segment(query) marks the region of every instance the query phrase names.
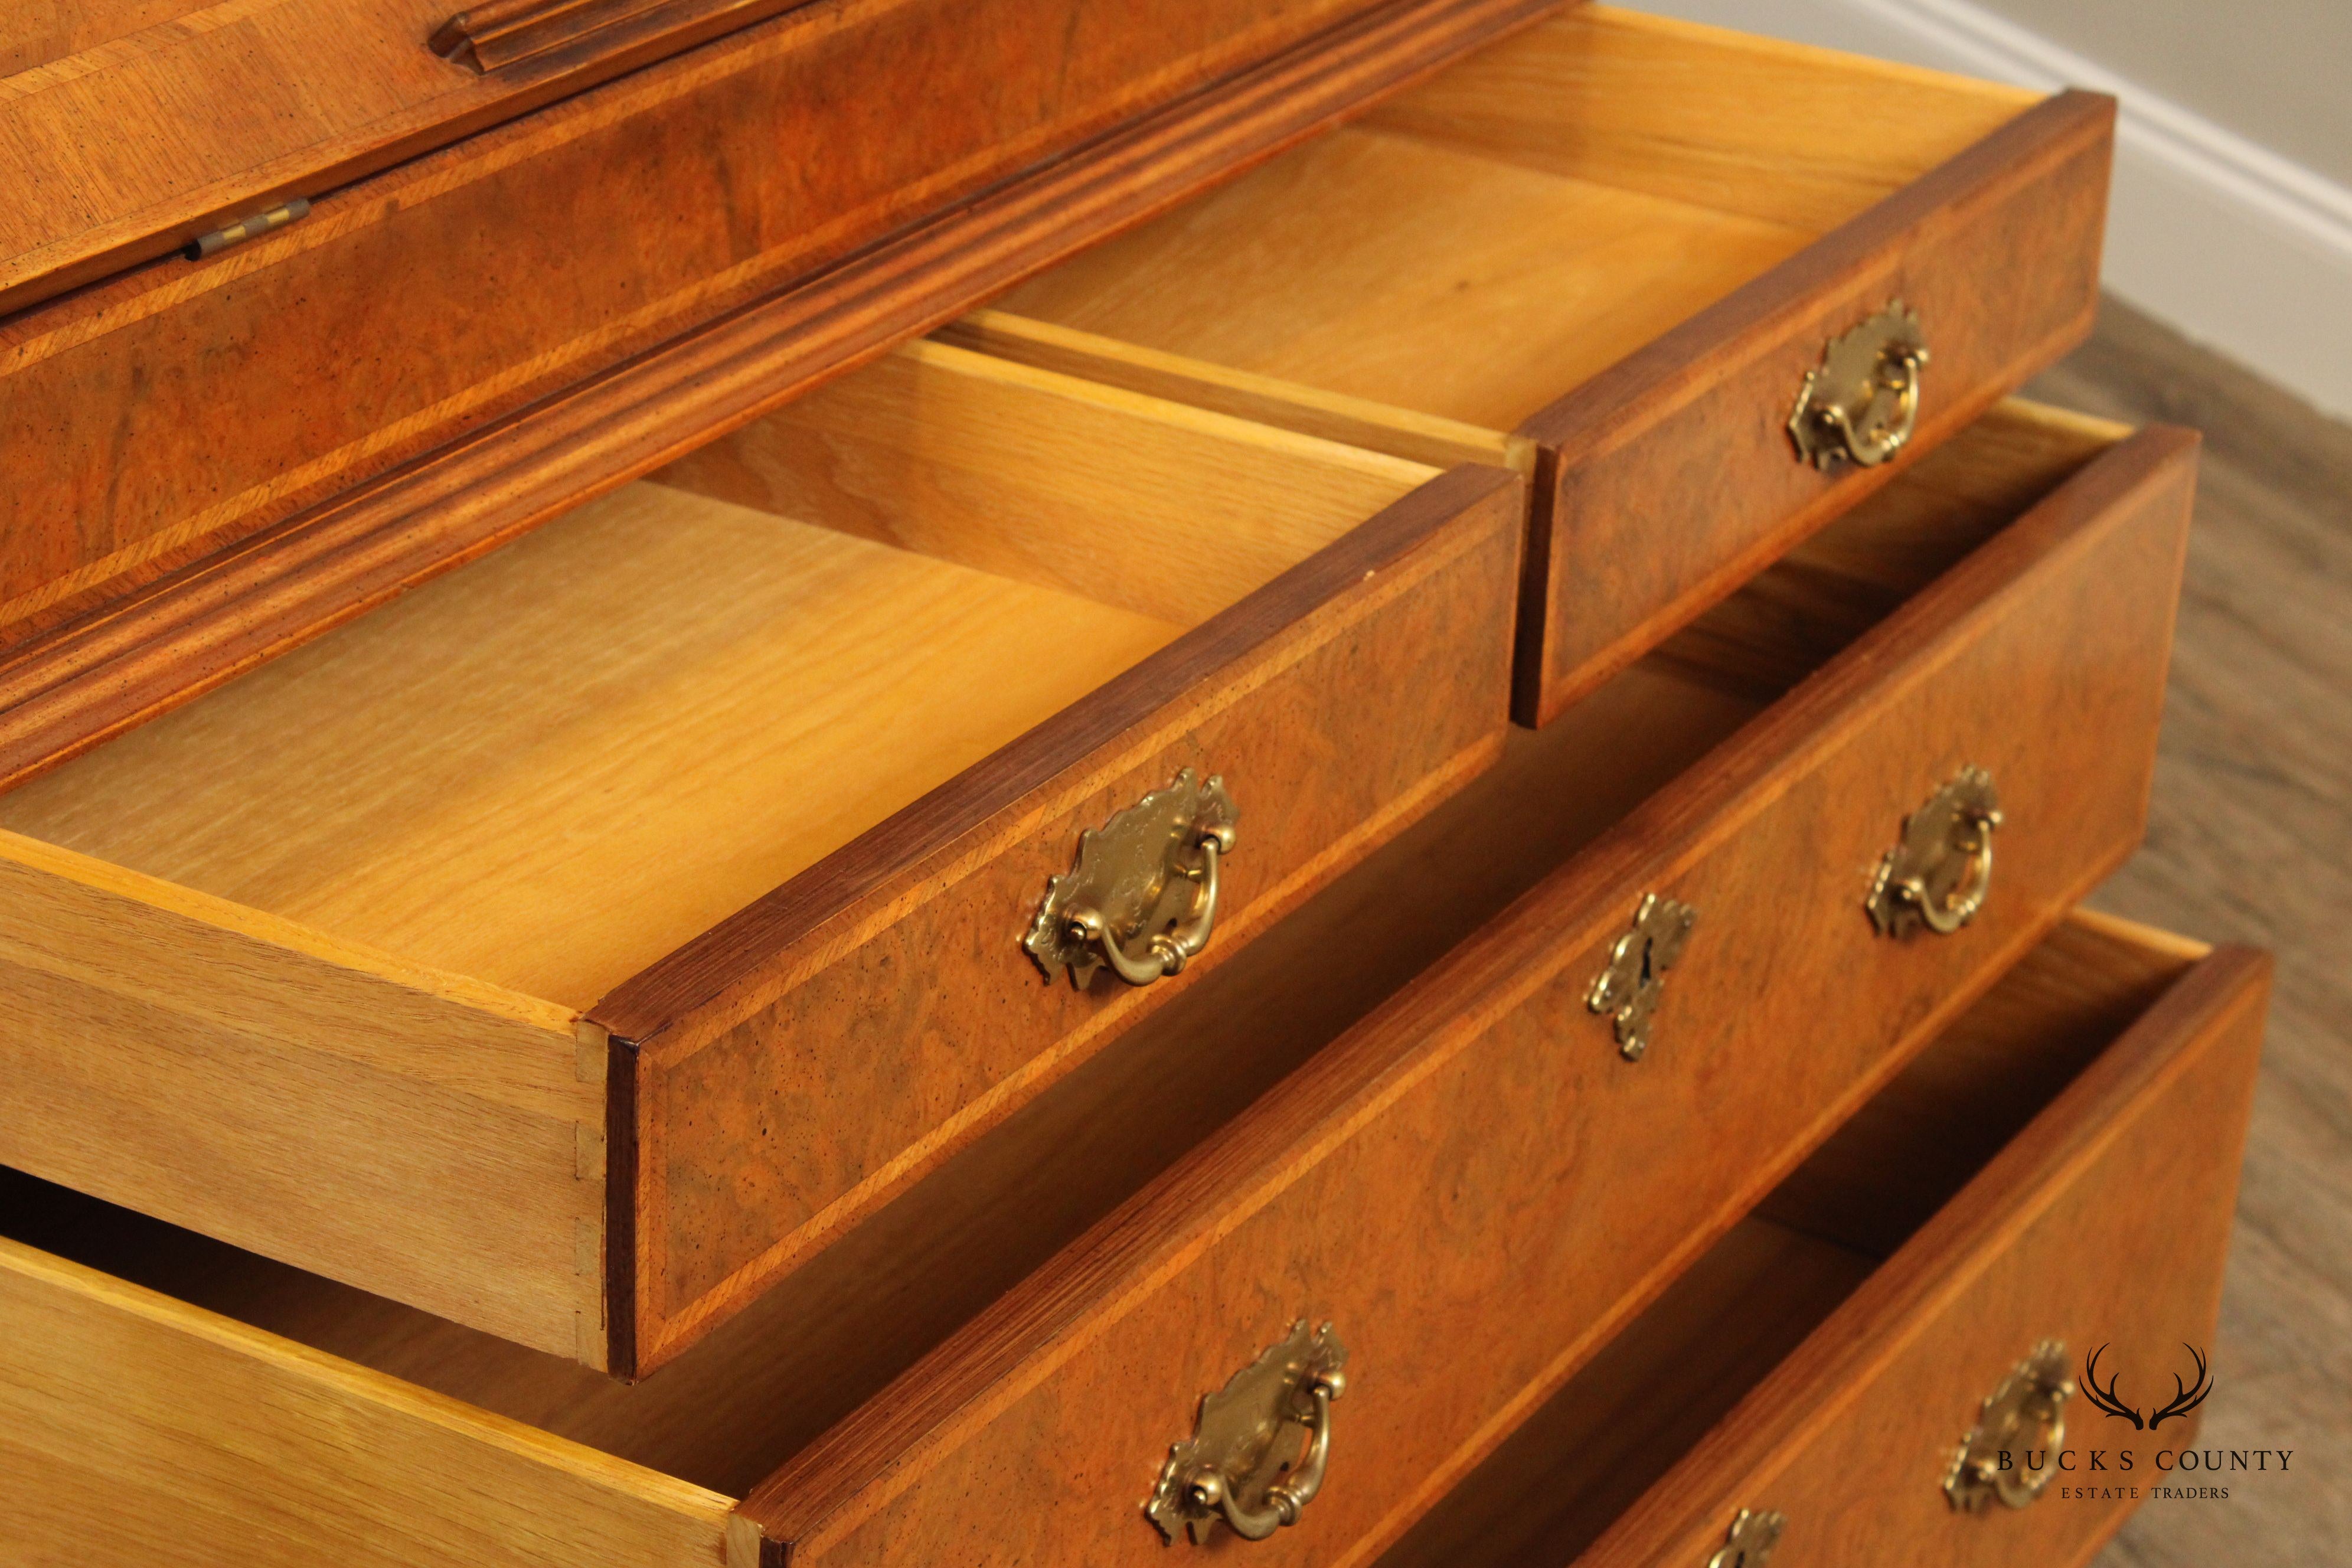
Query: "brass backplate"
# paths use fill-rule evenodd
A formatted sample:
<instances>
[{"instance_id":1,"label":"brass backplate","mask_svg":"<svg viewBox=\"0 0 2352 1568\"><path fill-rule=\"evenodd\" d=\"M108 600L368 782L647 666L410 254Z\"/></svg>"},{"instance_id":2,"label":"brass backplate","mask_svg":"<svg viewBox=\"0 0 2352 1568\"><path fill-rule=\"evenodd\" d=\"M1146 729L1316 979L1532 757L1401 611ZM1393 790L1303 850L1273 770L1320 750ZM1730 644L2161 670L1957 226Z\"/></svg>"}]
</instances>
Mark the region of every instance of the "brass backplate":
<instances>
[{"instance_id":1,"label":"brass backplate","mask_svg":"<svg viewBox=\"0 0 2352 1568\"><path fill-rule=\"evenodd\" d=\"M1693 906L1651 893L1638 906L1630 930L1612 947L1607 965L1591 984L1587 999L1591 1012L1613 1015L1615 1038L1625 1059L1639 1060L1648 1049L1651 1027L1665 976L1682 954L1698 914Z\"/></svg>"},{"instance_id":2,"label":"brass backplate","mask_svg":"<svg viewBox=\"0 0 2352 1568\"><path fill-rule=\"evenodd\" d=\"M1979 1420L1962 1440L1947 1472L1943 1489L1952 1509L1976 1513L1996 1500L2013 1509L2021 1509L2037 1500L2058 1472L2056 1452L2064 1443L2064 1406L2077 1390L2071 1375L2071 1359L2063 1342L2050 1338L2040 1342L1981 1404ZM2029 1456L2040 1454L2041 1465L2028 1465Z\"/></svg>"},{"instance_id":3,"label":"brass backplate","mask_svg":"<svg viewBox=\"0 0 2352 1568\"><path fill-rule=\"evenodd\" d=\"M1899 842L1882 858L1866 900L1866 909L1879 933L1903 939L1924 928L1947 936L1973 919L1989 895L1991 868L1992 834L2003 821L1993 780L1984 768L1967 766L1905 819Z\"/></svg>"},{"instance_id":4,"label":"brass backplate","mask_svg":"<svg viewBox=\"0 0 2352 1568\"><path fill-rule=\"evenodd\" d=\"M1787 1523L1785 1516L1776 1511L1744 1509L1738 1513L1727 1533L1726 1542L1707 1560L1706 1568L1766 1568Z\"/></svg>"},{"instance_id":5,"label":"brass backplate","mask_svg":"<svg viewBox=\"0 0 2352 1568\"><path fill-rule=\"evenodd\" d=\"M1196 1506L1190 1494L1190 1479L1205 1472L1220 1476L1243 1509L1261 1508L1269 1490L1283 1480L1288 1458L1298 1453L1316 1416L1314 1390L1318 1381L1333 1380L1346 1364L1347 1353L1330 1322L1313 1327L1301 1318L1283 1338L1202 1401L1192 1438L1174 1443L1144 1511L1170 1542L1186 1530L1197 1545L1205 1540L1219 1517Z\"/></svg>"},{"instance_id":6,"label":"brass backplate","mask_svg":"<svg viewBox=\"0 0 2352 1568\"><path fill-rule=\"evenodd\" d=\"M1929 358L1916 314L1896 300L1826 344L1821 365L1805 375L1787 426L1801 458L1825 471L1848 464L1865 468L1889 460L1908 442L1917 415L1921 371Z\"/></svg>"},{"instance_id":7,"label":"brass backplate","mask_svg":"<svg viewBox=\"0 0 2352 1568\"><path fill-rule=\"evenodd\" d=\"M1022 943L1050 979L1066 971L1077 987L1084 989L1105 961L1098 946L1072 927L1072 913L1086 910L1100 918L1108 939L1128 946L1182 923L1194 913L1201 840L1213 834L1231 846L1239 814L1220 776L1202 781L1187 767L1168 784L1112 816L1102 827L1081 832L1073 870L1049 879L1046 896Z\"/></svg>"}]
</instances>

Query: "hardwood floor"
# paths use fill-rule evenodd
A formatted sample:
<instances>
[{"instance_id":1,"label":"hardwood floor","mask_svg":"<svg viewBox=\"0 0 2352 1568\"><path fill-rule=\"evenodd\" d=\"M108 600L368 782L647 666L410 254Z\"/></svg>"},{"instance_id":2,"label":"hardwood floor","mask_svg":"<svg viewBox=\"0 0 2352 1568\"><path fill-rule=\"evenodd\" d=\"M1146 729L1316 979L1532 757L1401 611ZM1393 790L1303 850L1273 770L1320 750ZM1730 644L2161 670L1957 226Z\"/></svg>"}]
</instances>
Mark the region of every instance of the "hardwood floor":
<instances>
[{"instance_id":1,"label":"hardwood floor","mask_svg":"<svg viewBox=\"0 0 2352 1568\"><path fill-rule=\"evenodd\" d=\"M2240 1201L2211 1395L2199 1447L2293 1449L2287 1474L2225 1475L2227 1500L2151 1499L2098 1561L2099 1568L2247 1568L2345 1562L2352 1553L2352 430L2109 300L2096 339L2028 390L2035 397L2137 422L2166 420L2200 427L2208 438L2147 847L2093 901L2103 908L2201 937L2261 943L2278 954L2277 987Z\"/></svg>"}]
</instances>

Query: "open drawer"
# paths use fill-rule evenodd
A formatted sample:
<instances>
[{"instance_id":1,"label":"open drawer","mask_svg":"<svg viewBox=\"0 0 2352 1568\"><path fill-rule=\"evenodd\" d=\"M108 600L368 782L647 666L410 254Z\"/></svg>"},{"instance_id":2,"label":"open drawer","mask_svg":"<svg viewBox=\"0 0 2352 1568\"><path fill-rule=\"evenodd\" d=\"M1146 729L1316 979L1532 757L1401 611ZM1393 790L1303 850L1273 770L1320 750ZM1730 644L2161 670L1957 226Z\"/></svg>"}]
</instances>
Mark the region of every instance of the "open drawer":
<instances>
[{"instance_id":1,"label":"open drawer","mask_svg":"<svg viewBox=\"0 0 2352 1568\"><path fill-rule=\"evenodd\" d=\"M1570 1383L1388 1555L1381 1568L1601 1568L1912 1563L2066 1565L2085 1562L2144 1497L2210 1482L2189 1450L2199 1426L2268 991L2269 961L2245 949L2213 950L2100 916L2079 916L2059 930Z\"/></svg>"},{"instance_id":2,"label":"open drawer","mask_svg":"<svg viewBox=\"0 0 2352 1568\"><path fill-rule=\"evenodd\" d=\"M2087 331L2095 308L2114 106L2091 93L2033 94L1596 6L1544 21L1226 187L1025 282L947 331L951 341L1429 461L1507 462L1536 477L1517 710L1528 723L1551 717L1915 456L1949 436Z\"/></svg>"},{"instance_id":3,"label":"open drawer","mask_svg":"<svg viewBox=\"0 0 2352 1568\"><path fill-rule=\"evenodd\" d=\"M1435 470L933 344L918 344L0 799L0 1162L533 1346L629 1374L662 1362L1175 990L1187 954L1223 955L1495 757L1502 742L1518 545L1519 480L1500 469ZM1057 876L1058 913L1024 951Z\"/></svg>"},{"instance_id":4,"label":"open drawer","mask_svg":"<svg viewBox=\"0 0 2352 1568\"><path fill-rule=\"evenodd\" d=\"M41 1542L69 1542L93 1506L190 1563L317 1559L443 1565L705 1563L724 1550L810 1563L1164 1563L1160 1531L1136 1508L1210 1391L1303 1321L1334 1322L1351 1356L1332 1487L1254 1556L1328 1563L1387 1544L2051 927L2139 837L2193 463L2189 440L2004 405L1548 730L1512 734L1501 761L897 1203L646 1383L631 1387L341 1286L48 1189L4 1205L0 1438L39 1433L12 1526ZM1986 894L1952 933L1883 934L1865 908L1874 868L1927 796L1970 762L2000 784L1998 877L1928 888ZM1592 991L1650 892L1696 906L1700 921L1646 1013L1645 1053Z\"/></svg>"}]
</instances>

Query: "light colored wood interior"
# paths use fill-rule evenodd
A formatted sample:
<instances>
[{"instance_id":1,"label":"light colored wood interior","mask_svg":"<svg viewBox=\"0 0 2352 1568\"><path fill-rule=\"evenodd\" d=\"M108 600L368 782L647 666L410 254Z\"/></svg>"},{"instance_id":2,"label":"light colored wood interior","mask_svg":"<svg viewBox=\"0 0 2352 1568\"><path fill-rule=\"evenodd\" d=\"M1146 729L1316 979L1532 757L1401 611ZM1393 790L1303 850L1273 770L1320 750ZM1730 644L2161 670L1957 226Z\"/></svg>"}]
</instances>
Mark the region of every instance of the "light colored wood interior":
<instances>
[{"instance_id":1,"label":"light colored wood interior","mask_svg":"<svg viewBox=\"0 0 2352 1568\"><path fill-rule=\"evenodd\" d=\"M2034 94L1594 6L1568 14L1483 51L1343 130L1313 142L1221 190L1019 286L958 335L1048 363L1086 349L1108 378L1167 388L1195 360L1210 406L1280 404L1273 381L1305 387L1297 428L1324 429L1334 417L1379 418L1364 403L1395 410L1402 450L1428 452L1433 440L1495 443L1545 405L1987 134L2033 101ZM1023 333L1022 316L1066 335Z\"/></svg>"},{"instance_id":2,"label":"light colored wood interior","mask_svg":"<svg viewBox=\"0 0 2352 1568\"><path fill-rule=\"evenodd\" d=\"M1515 731L1495 767L1090 1062L885 1213L645 1384L629 1388L576 1366L27 1179L0 1177L1 1231L373 1369L726 1495L740 1496L935 1342L1199 1142L1748 721L1769 698L1656 658L1636 666L1540 731ZM1985 472L1937 479L1925 464L1865 503L1855 528L1882 534L1874 555L1858 533L1843 546L1859 561L1893 559L1924 570L1916 540L1945 518L1953 559L1978 535L1977 515L1958 496L2030 501L2034 483L2055 482L2065 425L2017 409L1953 442L1948 462L1982 444ZM1801 1237L1770 1242L1766 1253L1849 1259L1830 1272L1841 1292L1857 1275L1853 1247ZM2148 940L2125 931L2099 951L2152 952ZM2078 426L2075 452L2097 448L2113 427ZM2094 992L2110 972L2133 984L2128 964L2084 969ZM1825 658L1833 637L1806 644Z\"/></svg>"},{"instance_id":3,"label":"light colored wood interior","mask_svg":"<svg viewBox=\"0 0 2352 1568\"><path fill-rule=\"evenodd\" d=\"M625 1563L639 1568L756 1568L757 1552L724 1497L463 1406L455 1402L0 1237L0 1472L7 1476L9 1533L0 1552L11 1563L156 1562L204 1568L314 1561L299 1543L331 1534L344 1568L478 1568L488 1552L513 1568Z\"/></svg>"},{"instance_id":4,"label":"light colored wood interior","mask_svg":"<svg viewBox=\"0 0 2352 1568\"><path fill-rule=\"evenodd\" d=\"M0 799L0 826L385 952L577 1009L1431 479L1431 468L926 343L912 347L657 475L614 495Z\"/></svg>"}]
</instances>

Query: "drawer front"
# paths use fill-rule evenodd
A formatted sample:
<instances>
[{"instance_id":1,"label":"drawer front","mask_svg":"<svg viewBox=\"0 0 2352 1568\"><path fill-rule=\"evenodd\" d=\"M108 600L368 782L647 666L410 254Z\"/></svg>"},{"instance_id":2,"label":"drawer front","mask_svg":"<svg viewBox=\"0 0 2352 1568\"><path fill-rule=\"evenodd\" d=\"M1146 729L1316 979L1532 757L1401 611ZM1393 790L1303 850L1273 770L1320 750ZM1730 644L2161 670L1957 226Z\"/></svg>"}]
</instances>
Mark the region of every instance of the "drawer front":
<instances>
[{"instance_id":1,"label":"drawer front","mask_svg":"<svg viewBox=\"0 0 2352 1568\"><path fill-rule=\"evenodd\" d=\"M1349 1352L1327 1485L1296 1523L1251 1551L1267 1563L1357 1563L1393 1538L1644 1301L2125 855L2139 837L2193 471L2193 442L2159 431L2111 451L1554 877L751 1496L744 1510L797 1563L1161 1562L1160 1534L1136 1510L1174 1443L1192 1437L1198 1404L1299 1322L1332 1324ZM1862 907L1872 868L1925 795L1970 762L1999 778L2005 820L1997 881L1976 921L1951 937L1879 937ZM1656 1005L1647 1055L1631 1062L1587 997L1641 901L1654 892L1696 906L1699 918ZM1054 1477L1034 1498L1006 1478Z\"/></svg>"},{"instance_id":2,"label":"drawer front","mask_svg":"<svg viewBox=\"0 0 2352 1568\"><path fill-rule=\"evenodd\" d=\"M1503 741L1524 489L1517 475L1465 467L1441 478L658 965L591 1010L615 1044L608 1086L613 1365L647 1370L676 1354L851 1224L911 1184L1463 783L1497 754ZM1054 879L1070 873L1081 837L1187 771L1223 779L1238 812L1235 848L1221 864L1213 939L1185 973L1131 986L1098 971L1085 989L1045 973L1022 944Z\"/></svg>"},{"instance_id":3,"label":"drawer front","mask_svg":"<svg viewBox=\"0 0 2352 1568\"><path fill-rule=\"evenodd\" d=\"M2220 950L2179 978L2123 1037L1579 1561L1580 1568L1701 1564L1724 1547L1739 1510L1779 1512L1786 1521L1770 1561L1796 1565L2081 1563L2155 1487L2203 1485L2209 1479L2174 1465L2198 1432L2195 1408L2141 1429L2095 1406L2083 1385L2113 1377L2142 1420L2200 1381L2197 1360L2210 1349L2268 991L2269 961L2245 950ZM2063 1453L2045 1489L1956 1508L1946 1484L1964 1436L1986 1428L1984 1404L2047 1341L2062 1346L2035 1374L2068 1383L2057 1434L2030 1406L2007 1441L1986 1432L1992 1465L2005 1447L2021 1472L2029 1450Z\"/></svg>"},{"instance_id":4,"label":"drawer front","mask_svg":"<svg viewBox=\"0 0 2352 1568\"><path fill-rule=\"evenodd\" d=\"M2073 91L2043 103L1532 417L1520 432L1542 444L1517 702L1523 722L1544 722L1981 412L2088 333L2095 311L2115 112L2111 100ZM1802 460L1787 427L1808 374L1822 366L1827 345L1898 300L1916 313L1927 351L1910 441L1891 461L1825 471Z\"/></svg>"}]
</instances>

